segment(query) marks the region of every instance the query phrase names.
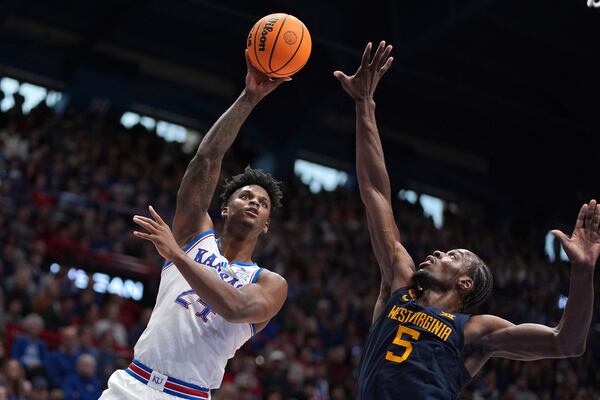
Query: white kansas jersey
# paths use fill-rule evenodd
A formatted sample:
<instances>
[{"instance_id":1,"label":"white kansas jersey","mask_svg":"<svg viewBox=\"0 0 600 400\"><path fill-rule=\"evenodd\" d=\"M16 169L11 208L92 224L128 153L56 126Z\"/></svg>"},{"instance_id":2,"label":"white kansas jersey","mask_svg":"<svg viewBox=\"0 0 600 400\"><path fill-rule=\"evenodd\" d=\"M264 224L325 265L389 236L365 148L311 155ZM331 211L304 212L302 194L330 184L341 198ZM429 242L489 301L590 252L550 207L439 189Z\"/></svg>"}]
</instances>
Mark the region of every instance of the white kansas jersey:
<instances>
[{"instance_id":1,"label":"white kansas jersey","mask_svg":"<svg viewBox=\"0 0 600 400\"><path fill-rule=\"evenodd\" d=\"M134 358L143 364L165 375L209 389L218 388L222 381L227 360L233 357L235 353L255 332L253 323L230 323L217 314L203 301L201 293L195 293L173 263L168 261L163 267L157 300L149 324L134 347ZM262 269L255 264L248 264L229 261L221 255L218 244L213 231L208 231L199 235L184 249L190 258L199 263L198 268L211 268L225 282L237 288L256 282Z\"/></svg>"}]
</instances>

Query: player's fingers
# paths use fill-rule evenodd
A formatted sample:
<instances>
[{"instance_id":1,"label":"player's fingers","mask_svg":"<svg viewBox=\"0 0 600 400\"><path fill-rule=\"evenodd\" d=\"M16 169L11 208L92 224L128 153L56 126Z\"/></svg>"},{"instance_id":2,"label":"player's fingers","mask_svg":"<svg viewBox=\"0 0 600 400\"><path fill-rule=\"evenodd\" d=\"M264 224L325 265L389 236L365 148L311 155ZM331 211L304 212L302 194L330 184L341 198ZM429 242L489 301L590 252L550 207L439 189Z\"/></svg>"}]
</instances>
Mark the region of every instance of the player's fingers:
<instances>
[{"instance_id":1,"label":"player's fingers","mask_svg":"<svg viewBox=\"0 0 600 400\"><path fill-rule=\"evenodd\" d=\"M151 225L153 228L158 229L160 228L160 223L151 218L136 215L135 217L136 217L140 220L145 222Z\"/></svg>"},{"instance_id":2,"label":"player's fingers","mask_svg":"<svg viewBox=\"0 0 600 400\"><path fill-rule=\"evenodd\" d=\"M385 74L390 67L393 62L393 57L389 57L385 63L380 69L380 75L381 75Z\"/></svg>"},{"instance_id":3,"label":"player's fingers","mask_svg":"<svg viewBox=\"0 0 600 400\"><path fill-rule=\"evenodd\" d=\"M591 228L592 220L593 216L595 212L596 204L596 200L592 199L589 203L585 214L585 219L584 223L585 228Z\"/></svg>"},{"instance_id":4,"label":"player's fingers","mask_svg":"<svg viewBox=\"0 0 600 400\"><path fill-rule=\"evenodd\" d=\"M574 227L579 228L584 228L585 222L585 216L587 212L587 208L588 206L587 204L583 204L579 212L577 219L576 226Z\"/></svg>"},{"instance_id":5,"label":"player's fingers","mask_svg":"<svg viewBox=\"0 0 600 400\"><path fill-rule=\"evenodd\" d=\"M151 205L149 205L149 211L152 216L156 222L161 225L166 225L164 221Z\"/></svg>"},{"instance_id":6,"label":"player's fingers","mask_svg":"<svg viewBox=\"0 0 600 400\"><path fill-rule=\"evenodd\" d=\"M134 222L145 229L149 232L151 233L155 233L157 231L157 227L153 225L149 222L147 218L138 216L134 216L133 219Z\"/></svg>"},{"instance_id":7,"label":"player's fingers","mask_svg":"<svg viewBox=\"0 0 600 400\"><path fill-rule=\"evenodd\" d=\"M594 214L592 218L591 225L592 232L593 231L598 231L600 226L600 204L596 204Z\"/></svg>"},{"instance_id":8,"label":"player's fingers","mask_svg":"<svg viewBox=\"0 0 600 400\"><path fill-rule=\"evenodd\" d=\"M137 231L135 231L133 232L134 236L147 240L151 241L151 235L149 235L149 234Z\"/></svg>"},{"instance_id":9,"label":"player's fingers","mask_svg":"<svg viewBox=\"0 0 600 400\"><path fill-rule=\"evenodd\" d=\"M246 48L245 53L245 59L246 65L248 70L254 69L250 61L248 53L248 51Z\"/></svg>"},{"instance_id":10,"label":"player's fingers","mask_svg":"<svg viewBox=\"0 0 600 400\"><path fill-rule=\"evenodd\" d=\"M364 68L368 67L369 62L369 58L372 46L372 44L370 41L366 46L362 56L361 62L361 66Z\"/></svg>"},{"instance_id":11,"label":"player's fingers","mask_svg":"<svg viewBox=\"0 0 600 400\"><path fill-rule=\"evenodd\" d=\"M559 230L552 230L551 232L562 244L566 243L569 239L569 237L561 231Z\"/></svg>"},{"instance_id":12,"label":"player's fingers","mask_svg":"<svg viewBox=\"0 0 600 400\"><path fill-rule=\"evenodd\" d=\"M341 82L348 80L349 78L346 74L341 71L337 70L333 72L334 77L335 77Z\"/></svg>"},{"instance_id":13,"label":"player's fingers","mask_svg":"<svg viewBox=\"0 0 600 400\"><path fill-rule=\"evenodd\" d=\"M385 41L381 41L377 48L377 49L373 58L373 59L369 65L371 66L375 66L377 69L379 66L379 64L384 51L385 51Z\"/></svg>"},{"instance_id":14,"label":"player's fingers","mask_svg":"<svg viewBox=\"0 0 600 400\"><path fill-rule=\"evenodd\" d=\"M272 80L275 87L277 87L285 82L291 81L292 79L291 77L287 77L285 78L276 78Z\"/></svg>"},{"instance_id":15,"label":"player's fingers","mask_svg":"<svg viewBox=\"0 0 600 400\"><path fill-rule=\"evenodd\" d=\"M388 58L390 55L393 48L391 45L388 45L385 49L382 55L379 60L377 65L378 69L381 69L387 62Z\"/></svg>"}]
</instances>

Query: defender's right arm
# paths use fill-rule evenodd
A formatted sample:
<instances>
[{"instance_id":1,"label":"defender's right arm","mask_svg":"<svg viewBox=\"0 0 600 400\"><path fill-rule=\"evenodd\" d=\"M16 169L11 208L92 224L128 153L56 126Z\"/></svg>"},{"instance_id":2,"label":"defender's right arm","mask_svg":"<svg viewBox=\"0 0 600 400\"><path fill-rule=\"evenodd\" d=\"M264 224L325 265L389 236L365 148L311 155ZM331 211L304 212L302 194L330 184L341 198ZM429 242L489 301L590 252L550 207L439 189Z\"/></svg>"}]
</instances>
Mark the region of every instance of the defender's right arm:
<instances>
[{"instance_id":1,"label":"defender's right arm","mask_svg":"<svg viewBox=\"0 0 600 400\"><path fill-rule=\"evenodd\" d=\"M359 69L353 76L348 76L340 71L333 72L348 94L355 100L356 112L356 152L358 181L361 198L365 206L369 231L373 248L382 276L381 287L374 313L373 320L377 319L391 293L398 288L411 285L414 268L414 262L400 241L400 235L394 219L391 200L391 189L380 138L376 123L373 94L380 79L390 67L393 60L389 55L393 46L386 46L382 40L370 64L371 42L365 49Z\"/></svg>"},{"instance_id":2,"label":"defender's right arm","mask_svg":"<svg viewBox=\"0 0 600 400\"><path fill-rule=\"evenodd\" d=\"M217 183L220 175L222 159L236 138L243 123L258 102L285 80L280 79L273 81L251 66L246 54L247 71L246 80L246 87L230 108L222 115L203 138L195 155L190 162L184 175L177 196L176 212L173 223L173 234L178 243L182 247L191 241L198 232L212 229L212 222L207 212Z\"/></svg>"}]
</instances>

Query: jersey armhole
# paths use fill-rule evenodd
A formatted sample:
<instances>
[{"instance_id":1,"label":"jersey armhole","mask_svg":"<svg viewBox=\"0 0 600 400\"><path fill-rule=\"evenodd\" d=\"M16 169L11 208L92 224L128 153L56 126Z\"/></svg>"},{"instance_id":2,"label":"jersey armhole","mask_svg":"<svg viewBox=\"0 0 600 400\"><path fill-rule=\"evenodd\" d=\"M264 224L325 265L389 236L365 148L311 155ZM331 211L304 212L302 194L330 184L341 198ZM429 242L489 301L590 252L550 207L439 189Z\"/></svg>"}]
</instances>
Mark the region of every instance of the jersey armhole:
<instances>
[{"instance_id":1,"label":"jersey armhole","mask_svg":"<svg viewBox=\"0 0 600 400\"><path fill-rule=\"evenodd\" d=\"M261 273L264 269L265 268L259 267L253 274L251 278L251 283L256 283L259 279L259 277Z\"/></svg>"},{"instance_id":2,"label":"jersey armhole","mask_svg":"<svg viewBox=\"0 0 600 400\"><path fill-rule=\"evenodd\" d=\"M414 285L406 286L397 289L392 292L388 300L388 303L394 299L399 297L402 302L408 302L411 300L416 300L417 298L418 287Z\"/></svg>"}]
</instances>

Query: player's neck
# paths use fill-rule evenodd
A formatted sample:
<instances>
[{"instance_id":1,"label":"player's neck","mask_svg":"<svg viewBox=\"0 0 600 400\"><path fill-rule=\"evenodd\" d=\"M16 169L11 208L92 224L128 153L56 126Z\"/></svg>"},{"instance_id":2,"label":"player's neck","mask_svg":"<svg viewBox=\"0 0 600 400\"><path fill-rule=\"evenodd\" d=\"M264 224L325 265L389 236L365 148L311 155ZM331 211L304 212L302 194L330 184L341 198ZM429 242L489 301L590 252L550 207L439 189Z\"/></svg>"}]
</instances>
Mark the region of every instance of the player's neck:
<instances>
[{"instance_id":1,"label":"player's neck","mask_svg":"<svg viewBox=\"0 0 600 400\"><path fill-rule=\"evenodd\" d=\"M244 236L236 235L225 226L220 244L221 246L221 251L224 257L231 262L236 261L247 263L252 263L252 257L258 238L251 235Z\"/></svg>"},{"instance_id":2,"label":"player's neck","mask_svg":"<svg viewBox=\"0 0 600 400\"><path fill-rule=\"evenodd\" d=\"M418 303L424 306L429 306L438 308L445 311L458 311L459 305L458 296L456 292L452 291L441 291L429 288L429 289L424 290L418 299Z\"/></svg>"}]
</instances>

